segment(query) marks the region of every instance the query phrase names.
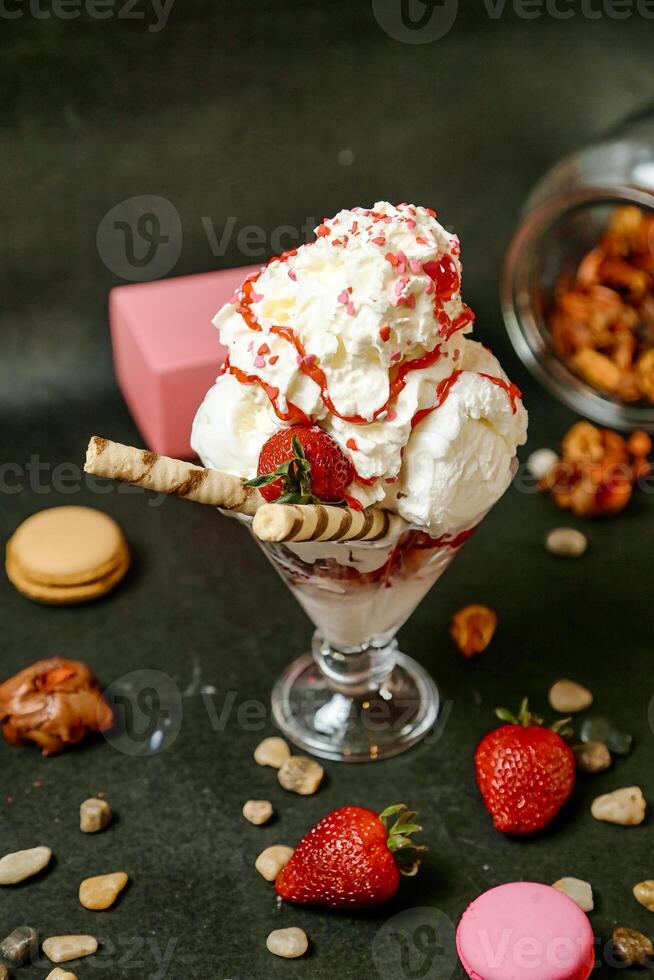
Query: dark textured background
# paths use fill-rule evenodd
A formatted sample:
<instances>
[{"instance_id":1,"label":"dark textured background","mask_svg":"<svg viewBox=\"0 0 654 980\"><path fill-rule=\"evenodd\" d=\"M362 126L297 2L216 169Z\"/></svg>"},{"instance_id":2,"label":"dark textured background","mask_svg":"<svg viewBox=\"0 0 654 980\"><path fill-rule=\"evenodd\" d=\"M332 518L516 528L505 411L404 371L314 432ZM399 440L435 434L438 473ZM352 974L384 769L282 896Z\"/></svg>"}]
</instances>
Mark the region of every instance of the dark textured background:
<instances>
[{"instance_id":1,"label":"dark textured background","mask_svg":"<svg viewBox=\"0 0 654 980\"><path fill-rule=\"evenodd\" d=\"M587 878L596 890L595 931L603 943L616 923L651 931L650 915L630 897L632 883L653 875L651 821L634 830L600 825L587 812L595 794L637 782L654 802L654 746L646 712L652 691L651 565L653 500L643 493L620 519L584 527L592 544L583 562L562 564L544 552L541 538L560 518L548 500L511 490L401 634L402 646L431 669L452 709L440 738L396 760L360 768L328 765L324 788L309 800L284 795L271 772L253 766L250 752L270 726L247 701L266 703L275 676L308 644L309 624L243 531L206 509L170 499L157 508L145 494L76 490L75 471L54 471L61 463L80 463L89 433L100 432L127 443L139 440L113 381L106 318L107 291L122 279L104 266L96 248L96 230L106 211L133 195L158 194L174 203L185 235L174 275L253 262L233 241L223 256L212 255L201 218L272 229L382 198L432 204L463 239L466 297L478 314L478 336L492 343L524 391L532 419L530 447L554 445L573 417L532 385L508 348L498 310L497 285L503 251L527 190L551 162L652 100L653 22L638 16L525 20L509 12L493 20L479 3L466 2L449 34L431 44L411 45L387 37L364 0L177 1L164 31L149 32L144 21L1 18L1 198L0 424L2 461L23 468L21 493L6 492L19 470L4 468L0 520L5 538L33 510L69 501L100 506L121 520L137 558L127 583L108 599L81 609L59 610L33 605L0 581L2 675L52 653L85 658L105 682L128 687L132 670L164 670L182 691L183 719L171 708L174 744L156 756L138 758L100 741L50 761L0 744L0 852L47 842L57 853L54 867L37 881L1 894L0 932L28 922L45 934L91 930L107 941L101 960L74 967L80 978L186 977L201 980L450 977L446 950L427 973L417 953L410 972L372 955L379 927L402 909L438 907L454 924L469 901L487 886L522 877L549 882L565 874ZM497 703L515 704L524 692L544 708L546 688L561 673L591 685L598 710L635 734L635 752L599 777L581 779L567 813L546 834L530 843L506 840L492 830L473 786L471 754ZM420 809L431 849L420 878L408 882L391 906L372 916L341 916L277 907L272 890L253 869L253 860L265 844L294 841L328 809L350 801L375 807L403 799ZM488 602L499 609L500 629L490 651L473 663L462 662L446 636L450 612L469 601ZM134 882L112 913L88 913L77 904L76 889L83 876L120 869L128 870ZM271 928L294 923L307 928L312 956L292 964L270 957L264 941ZM79 801L102 788L120 815L116 826L96 838L78 833ZM250 828L239 814L249 796L272 798L280 815L269 828ZM392 926L410 940L427 911ZM23 469L34 453L45 467L39 478ZM137 677L137 686L161 686L158 674ZM32 980L48 973L44 963L21 974ZM172 959L157 966L169 942Z\"/></svg>"}]
</instances>

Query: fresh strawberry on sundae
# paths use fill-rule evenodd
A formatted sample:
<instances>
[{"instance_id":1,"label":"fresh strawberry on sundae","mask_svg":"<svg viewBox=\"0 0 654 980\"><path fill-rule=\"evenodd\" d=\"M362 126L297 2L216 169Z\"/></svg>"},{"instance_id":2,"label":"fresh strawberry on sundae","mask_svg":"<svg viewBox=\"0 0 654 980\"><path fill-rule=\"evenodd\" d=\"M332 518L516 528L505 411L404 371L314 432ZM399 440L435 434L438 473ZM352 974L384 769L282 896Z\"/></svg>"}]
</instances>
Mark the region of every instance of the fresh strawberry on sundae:
<instances>
[{"instance_id":1,"label":"fresh strawberry on sundae","mask_svg":"<svg viewBox=\"0 0 654 980\"><path fill-rule=\"evenodd\" d=\"M318 426L297 425L280 429L267 440L260 453L256 478L248 482L249 486L257 487L268 502L305 504L318 502L341 503L346 499L346 490L356 475L351 462L334 439Z\"/></svg>"}]
</instances>

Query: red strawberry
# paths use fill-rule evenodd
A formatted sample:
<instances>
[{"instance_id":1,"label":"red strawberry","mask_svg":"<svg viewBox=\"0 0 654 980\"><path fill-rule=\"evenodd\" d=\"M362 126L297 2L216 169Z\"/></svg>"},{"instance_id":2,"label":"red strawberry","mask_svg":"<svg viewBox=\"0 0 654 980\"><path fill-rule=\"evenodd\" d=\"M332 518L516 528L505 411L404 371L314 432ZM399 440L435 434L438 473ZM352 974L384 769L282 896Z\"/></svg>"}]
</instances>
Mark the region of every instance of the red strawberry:
<instances>
[{"instance_id":1,"label":"red strawberry","mask_svg":"<svg viewBox=\"0 0 654 980\"><path fill-rule=\"evenodd\" d=\"M526 700L524 700L517 718L502 709L496 711L499 717L510 722L491 732L482 739L475 752L475 767L477 783L485 804L493 819L494 826L503 833L518 835L530 834L544 829L552 820L571 795L575 781L575 761L573 753L558 731L569 719L558 722L553 729L542 728L542 721L529 714Z\"/></svg>"},{"instance_id":2,"label":"red strawberry","mask_svg":"<svg viewBox=\"0 0 654 980\"><path fill-rule=\"evenodd\" d=\"M346 806L327 815L302 839L289 862L278 875L275 884L276 891L284 899L299 904L355 909L372 907L387 902L398 891L401 874L415 874L418 866L416 852L425 849L412 845L409 835L422 829L412 822L416 813L399 804L388 808L379 815L370 810L355 806ZM388 818L397 813L401 814L389 831L387 826ZM404 857L411 866L403 870L398 865Z\"/></svg>"},{"instance_id":3,"label":"red strawberry","mask_svg":"<svg viewBox=\"0 0 654 980\"><path fill-rule=\"evenodd\" d=\"M346 490L356 475L351 462L334 439L318 426L298 425L280 429L267 440L260 453L258 464L258 477L247 484L258 488L268 502L308 503L319 501L340 502L344 499Z\"/></svg>"}]
</instances>

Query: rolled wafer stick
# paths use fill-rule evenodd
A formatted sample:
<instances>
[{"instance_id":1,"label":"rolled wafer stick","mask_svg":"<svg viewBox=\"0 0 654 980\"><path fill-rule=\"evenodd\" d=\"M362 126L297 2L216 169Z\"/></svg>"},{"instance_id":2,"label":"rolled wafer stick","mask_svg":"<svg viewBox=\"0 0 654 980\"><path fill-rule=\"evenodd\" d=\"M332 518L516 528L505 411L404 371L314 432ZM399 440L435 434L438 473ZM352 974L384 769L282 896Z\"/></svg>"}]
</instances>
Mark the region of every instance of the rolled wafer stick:
<instances>
[{"instance_id":1,"label":"rolled wafer stick","mask_svg":"<svg viewBox=\"0 0 654 980\"><path fill-rule=\"evenodd\" d=\"M253 523L253 531L260 540L269 542L338 541L374 541L383 538L390 530L392 521L399 520L386 511L376 508L360 511L347 507L338 507L319 504L313 505L273 504L262 504L256 512Z\"/></svg>"},{"instance_id":2,"label":"rolled wafer stick","mask_svg":"<svg viewBox=\"0 0 654 980\"><path fill-rule=\"evenodd\" d=\"M99 476L136 484L159 493L171 494L205 504L239 512L250 516L254 514L263 499L258 491L244 486L242 480L237 477L157 454L153 452L119 444L97 436L92 436L88 447L84 471Z\"/></svg>"}]
</instances>

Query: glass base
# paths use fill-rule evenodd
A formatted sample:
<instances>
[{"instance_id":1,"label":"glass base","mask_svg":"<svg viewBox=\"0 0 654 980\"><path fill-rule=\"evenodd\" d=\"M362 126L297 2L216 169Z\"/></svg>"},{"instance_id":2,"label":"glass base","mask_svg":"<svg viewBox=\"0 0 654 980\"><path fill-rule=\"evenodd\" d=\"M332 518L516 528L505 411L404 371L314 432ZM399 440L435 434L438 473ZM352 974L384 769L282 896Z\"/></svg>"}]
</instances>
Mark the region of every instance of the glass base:
<instances>
[{"instance_id":1,"label":"glass base","mask_svg":"<svg viewBox=\"0 0 654 980\"><path fill-rule=\"evenodd\" d=\"M282 733L297 746L316 756L333 761L364 762L392 757L410 748L427 734L437 719L439 708L439 693L432 679L420 665L399 651L394 642L384 652L392 664L390 671L370 690L338 683L335 677L326 675L319 644L314 646L314 653L305 655L293 663L276 683L272 693L273 716Z\"/></svg>"}]
</instances>

